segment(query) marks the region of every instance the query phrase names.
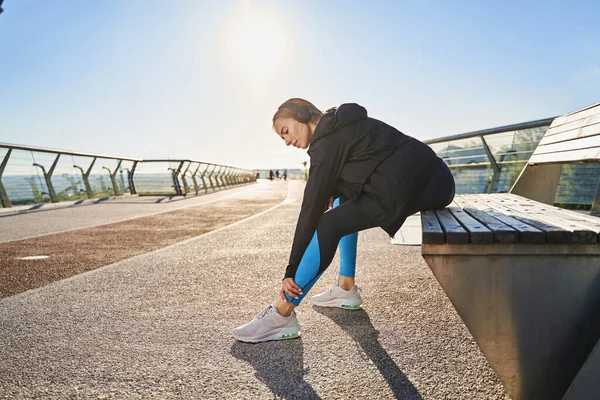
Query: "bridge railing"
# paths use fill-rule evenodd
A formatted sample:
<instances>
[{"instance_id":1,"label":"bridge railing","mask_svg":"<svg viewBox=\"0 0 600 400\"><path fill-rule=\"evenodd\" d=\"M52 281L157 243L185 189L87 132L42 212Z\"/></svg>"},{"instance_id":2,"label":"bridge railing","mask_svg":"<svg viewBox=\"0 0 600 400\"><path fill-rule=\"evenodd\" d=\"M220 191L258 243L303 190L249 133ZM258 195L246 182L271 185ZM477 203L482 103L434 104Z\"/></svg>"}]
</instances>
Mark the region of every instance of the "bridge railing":
<instances>
[{"instance_id":1,"label":"bridge railing","mask_svg":"<svg viewBox=\"0 0 600 400\"><path fill-rule=\"evenodd\" d=\"M506 126L433 139L425 141L450 167L455 177L457 188L457 193L487 193L508 191L546 131L554 118L550 118L531 122Z\"/></svg>"},{"instance_id":2,"label":"bridge railing","mask_svg":"<svg viewBox=\"0 0 600 400\"><path fill-rule=\"evenodd\" d=\"M0 143L0 202L2 207L11 207L15 205L96 198L126 194L151 195L184 195L217 190L240 184L256 181L256 172L251 170L187 159L175 160L147 160L88 153L74 152L5 143Z\"/></svg>"},{"instance_id":3,"label":"bridge railing","mask_svg":"<svg viewBox=\"0 0 600 400\"><path fill-rule=\"evenodd\" d=\"M425 141L449 166L455 176L457 194L508 192L525 166L528 160L552 122L555 118L548 118L534 121L433 139ZM561 177L561 181L554 203L575 208L585 208L590 206L594 198L600 174L600 163L579 163L564 167Z\"/></svg>"}]
</instances>

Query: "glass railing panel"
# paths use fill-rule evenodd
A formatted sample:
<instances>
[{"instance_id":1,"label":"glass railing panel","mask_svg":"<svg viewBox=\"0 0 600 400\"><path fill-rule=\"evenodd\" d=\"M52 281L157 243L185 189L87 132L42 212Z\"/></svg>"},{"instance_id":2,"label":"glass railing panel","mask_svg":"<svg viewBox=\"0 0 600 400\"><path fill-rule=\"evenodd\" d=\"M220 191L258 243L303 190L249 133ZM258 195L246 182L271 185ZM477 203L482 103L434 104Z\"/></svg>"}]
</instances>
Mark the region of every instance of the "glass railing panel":
<instances>
[{"instance_id":1,"label":"glass railing panel","mask_svg":"<svg viewBox=\"0 0 600 400\"><path fill-rule=\"evenodd\" d=\"M484 138L493 156L497 163L503 162L505 158L510 157L512 161L516 159L523 160L528 160L531 154L536 149L537 145L547 130L547 126L533 128L512 130L510 131L493 134L484 135Z\"/></svg>"},{"instance_id":2,"label":"glass railing panel","mask_svg":"<svg viewBox=\"0 0 600 400\"><path fill-rule=\"evenodd\" d=\"M87 198L86 188L80 171L74 167L73 156L67 155L61 155L52 176L52 182L58 201L69 200L75 200Z\"/></svg>"},{"instance_id":3,"label":"glass railing panel","mask_svg":"<svg viewBox=\"0 0 600 400\"><path fill-rule=\"evenodd\" d=\"M34 202L51 202L44 176L41 170L33 165L36 161L44 161L39 156L34 161L34 156L31 151L19 150L13 150L8 161L6 168L2 176L2 182L9 198L13 206L17 205L28 204Z\"/></svg>"},{"instance_id":4,"label":"glass railing panel","mask_svg":"<svg viewBox=\"0 0 600 400\"><path fill-rule=\"evenodd\" d=\"M488 161L485 149L480 139L478 137L474 138L462 139L449 142L433 143L435 144L430 145L439 157L443 158L446 163L451 166L453 165L476 164Z\"/></svg>"},{"instance_id":5,"label":"glass railing panel","mask_svg":"<svg viewBox=\"0 0 600 400\"><path fill-rule=\"evenodd\" d=\"M97 158L92 168L88 178L90 185L95 197L105 197L114 195L114 191L112 185L109 172L103 168L106 164L106 159Z\"/></svg>"},{"instance_id":6,"label":"glass railing panel","mask_svg":"<svg viewBox=\"0 0 600 400\"><path fill-rule=\"evenodd\" d=\"M589 209L594 199L600 177L600 163L576 163L574 164L567 164L563 166L557 192L555 199L555 204L570 208Z\"/></svg>"},{"instance_id":7,"label":"glass railing panel","mask_svg":"<svg viewBox=\"0 0 600 400\"><path fill-rule=\"evenodd\" d=\"M546 125L529 128L519 129L519 125L513 125L504 130L500 128L460 135L454 137L450 140L436 139L430 146L449 166L455 178L457 194L474 193L501 192L509 191L549 126L550 120ZM482 135L491 154L493 158L489 157L482 139Z\"/></svg>"},{"instance_id":8,"label":"glass railing panel","mask_svg":"<svg viewBox=\"0 0 600 400\"><path fill-rule=\"evenodd\" d=\"M491 192L504 193L509 192L518 177L526 164L526 160L525 162L506 162L502 163L500 172L495 190L491 190Z\"/></svg>"},{"instance_id":9,"label":"glass railing panel","mask_svg":"<svg viewBox=\"0 0 600 400\"><path fill-rule=\"evenodd\" d=\"M455 181L456 189L456 193L459 194L484 193L489 184L492 174L491 168L484 166L466 166L462 167L457 167L451 168Z\"/></svg>"},{"instance_id":10,"label":"glass railing panel","mask_svg":"<svg viewBox=\"0 0 600 400\"><path fill-rule=\"evenodd\" d=\"M145 161L137 164L134 176L134 182L136 190L138 194L177 194L174 185L172 171L168 168L177 168L179 163L169 162L153 162Z\"/></svg>"}]
</instances>

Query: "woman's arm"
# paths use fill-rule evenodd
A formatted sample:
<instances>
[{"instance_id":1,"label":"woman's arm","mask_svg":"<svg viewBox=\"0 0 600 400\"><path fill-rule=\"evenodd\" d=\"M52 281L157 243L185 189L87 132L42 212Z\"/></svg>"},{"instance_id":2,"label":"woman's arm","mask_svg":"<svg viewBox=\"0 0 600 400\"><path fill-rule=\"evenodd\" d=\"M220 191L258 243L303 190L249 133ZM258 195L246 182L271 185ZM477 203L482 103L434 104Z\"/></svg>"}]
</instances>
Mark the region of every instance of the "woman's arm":
<instances>
[{"instance_id":1,"label":"woman's arm","mask_svg":"<svg viewBox=\"0 0 600 400\"><path fill-rule=\"evenodd\" d=\"M285 278L293 278L304 253L314 234L320 218L327 209L328 204L346 157L345 146L338 140L328 140L329 138L315 143L309 152L311 159L311 165L302 203L301 209L296 228L288 266L286 269Z\"/></svg>"}]
</instances>

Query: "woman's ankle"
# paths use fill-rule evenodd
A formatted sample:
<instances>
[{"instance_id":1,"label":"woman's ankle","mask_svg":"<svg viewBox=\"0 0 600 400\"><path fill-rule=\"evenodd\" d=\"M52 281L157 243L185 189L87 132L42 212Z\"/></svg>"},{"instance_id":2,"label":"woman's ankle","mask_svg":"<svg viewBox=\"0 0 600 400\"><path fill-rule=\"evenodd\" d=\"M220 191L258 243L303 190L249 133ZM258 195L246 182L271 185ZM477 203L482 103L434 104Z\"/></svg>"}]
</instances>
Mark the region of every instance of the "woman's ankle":
<instances>
[{"instance_id":1,"label":"woman's ankle","mask_svg":"<svg viewBox=\"0 0 600 400\"><path fill-rule=\"evenodd\" d=\"M354 287L355 283L355 278L353 277L348 277L340 275L338 277L338 286L347 291L352 289Z\"/></svg>"},{"instance_id":2,"label":"woman's ankle","mask_svg":"<svg viewBox=\"0 0 600 400\"><path fill-rule=\"evenodd\" d=\"M289 316L293 310L294 310L295 306L294 304L290 302L286 302L280 299L278 299L274 306L277 310L279 314L285 317Z\"/></svg>"}]
</instances>

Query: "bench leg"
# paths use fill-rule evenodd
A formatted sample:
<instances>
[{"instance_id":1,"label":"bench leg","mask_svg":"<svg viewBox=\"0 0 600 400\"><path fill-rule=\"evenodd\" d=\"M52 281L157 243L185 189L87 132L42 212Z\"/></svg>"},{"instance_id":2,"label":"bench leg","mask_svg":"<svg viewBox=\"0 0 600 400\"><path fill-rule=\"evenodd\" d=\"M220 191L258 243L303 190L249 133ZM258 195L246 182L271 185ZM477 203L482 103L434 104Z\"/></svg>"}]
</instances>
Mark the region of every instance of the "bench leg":
<instances>
[{"instance_id":1,"label":"bench leg","mask_svg":"<svg viewBox=\"0 0 600 400\"><path fill-rule=\"evenodd\" d=\"M600 376L600 339L594 349L579 372L568 391L563 400L590 400L597 399L600 393L599 385L597 381Z\"/></svg>"},{"instance_id":2,"label":"bench leg","mask_svg":"<svg viewBox=\"0 0 600 400\"><path fill-rule=\"evenodd\" d=\"M567 390L600 337L600 255L444 255L426 254L424 249L424 257L437 279L510 395L515 400L526 399L561 399Z\"/></svg>"}]
</instances>

